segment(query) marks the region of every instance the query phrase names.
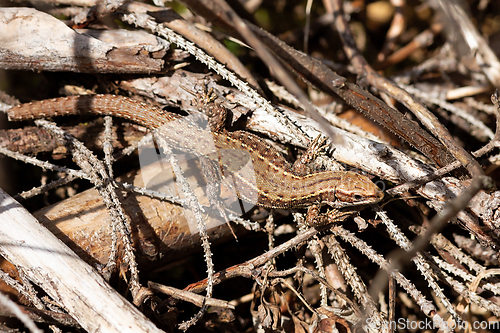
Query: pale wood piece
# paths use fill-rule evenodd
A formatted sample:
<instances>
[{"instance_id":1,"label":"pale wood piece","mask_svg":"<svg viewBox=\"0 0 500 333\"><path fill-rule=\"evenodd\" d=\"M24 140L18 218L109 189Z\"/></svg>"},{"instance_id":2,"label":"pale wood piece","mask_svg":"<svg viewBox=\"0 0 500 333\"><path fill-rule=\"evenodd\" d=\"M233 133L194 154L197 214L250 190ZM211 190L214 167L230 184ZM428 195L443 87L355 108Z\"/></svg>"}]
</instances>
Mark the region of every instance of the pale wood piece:
<instances>
[{"instance_id":1,"label":"pale wood piece","mask_svg":"<svg viewBox=\"0 0 500 333\"><path fill-rule=\"evenodd\" d=\"M126 193L122 201L122 206L131 220L132 229L132 237L136 251L137 260L143 270L150 266L159 268L162 264L183 258L190 253L201 250L199 232L192 232L186 220L183 208L179 205L144 196ZM81 257L94 264L105 264L109 257L112 240L112 231L108 212L98 192L94 188L85 191L65 200L35 212L34 216ZM160 173L166 182L170 181L168 172L156 163L119 179L140 187L144 186L144 180L151 180ZM218 243L233 239L230 228L219 219L207 218L207 229L211 243ZM204 196L200 192L203 188L193 183L193 187L198 196ZM196 175L187 175L194 183ZM121 258L121 245L118 256Z\"/></svg>"},{"instance_id":2,"label":"pale wood piece","mask_svg":"<svg viewBox=\"0 0 500 333\"><path fill-rule=\"evenodd\" d=\"M100 32L85 30L85 34L78 33L59 20L47 14L31 8L0 8L0 68L6 69L48 71L67 71L91 73L158 73L162 71L164 64L162 58L170 46L166 43L160 43L156 37L143 31L131 31L125 30ZM121 41L127 41L126 45Z\"/></svg>"},{"instance_id":3,"label":"pale wood piece","mask_svg":"<svg viewBox=\"0 0 500 333\"><path fill-rule=\"evenodd\" d=\"M0 253L8 260L21 267L30 280L39 286L65 309L87 332L162 332L131 304L108 285L96 271L82 260L38 221L16 201L0 189Z\"/></svg>"}]
</instances>

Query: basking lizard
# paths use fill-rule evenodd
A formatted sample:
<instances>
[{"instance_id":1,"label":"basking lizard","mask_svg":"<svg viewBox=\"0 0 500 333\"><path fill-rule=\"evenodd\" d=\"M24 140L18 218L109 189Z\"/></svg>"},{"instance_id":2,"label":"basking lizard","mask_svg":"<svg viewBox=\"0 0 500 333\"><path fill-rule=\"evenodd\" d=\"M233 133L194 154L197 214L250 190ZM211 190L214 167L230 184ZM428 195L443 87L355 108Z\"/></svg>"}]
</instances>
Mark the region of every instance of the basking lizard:
<instances>
[{"instance_id":1,"label":"basking lizard","mask_svg":"<svg viewBox=\"0 0 500 333\"><path fill-rule=\"evenodd\" d=\"M253 181L241 176L237 181L238 196L241 200L267 208L298 208L320 203L328 205L334 208L355 207L379 202L383 197L383 193L368 177L349 171L328 171L312 173L304 176L294 174L288 163L281 154L258 137L244 131L222 132L212 132L214 147L220 151L243 151L251 158L253 169ZM169 144L178 149L204 153L207 147L199 147L211 140L201 140L208 133L192 122L182 121L182 117L152 105L121 96L109 95L89 95L58 98L33 102L14 106L8 112L9 119L17 121L47 117L88 114L107 115L124 118L153 130L160 129ZM223 171L232 162L227 159L222 159L216 154L207 154L208 158L217 162Z\"/></svg>"}]
</instances>

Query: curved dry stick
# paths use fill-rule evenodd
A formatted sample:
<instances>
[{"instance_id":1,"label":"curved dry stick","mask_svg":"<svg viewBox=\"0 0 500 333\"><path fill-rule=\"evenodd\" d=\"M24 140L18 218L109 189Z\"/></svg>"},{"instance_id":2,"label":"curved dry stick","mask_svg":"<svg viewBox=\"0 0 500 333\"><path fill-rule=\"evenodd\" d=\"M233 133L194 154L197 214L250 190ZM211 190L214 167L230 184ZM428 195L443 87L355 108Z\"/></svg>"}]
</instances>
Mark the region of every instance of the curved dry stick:
<instances>
[{"instance_id":1,"label":"curved dry stick","mask_svg":"<svg viewBox=\"0 0 500 333\"><path fill-rule=\"evenodd\" d=\"M397 186L386 191L386 193L392 196L402 193L421 186L428 182L438 178L454 170L458 169L461 165L460 161L456 161L444 167L437 170L433 173L413 180L405 183L401 185ZM488 153L497 147L500 147L500 107L499 94L498 90L491 97L493 103L496 107L496 129L494 137L486 145L472 153L473 156L477 158L482 156Z\"/></svg>"},{"instance_id":2,"label":"curved dry stick","mask_svg":"<svg viewBox=\"0 0 500 333\"><path fill-rule=\"evenodd\" d=\"M382 101L353 83L347 82L345 78L337 74L320 61L294 49L274 36L255 26L248 25L273 52L279 56L281 61L291 67L294 71L319 89L331 94L335 94L342 98L345 102L389 129L409 143L438 165L443 166L448 164L454 160L443 145L415 122L408 119L400 112L390 107Z\"/></svg>"},{"instance_id":3,"label":"curved dry stick","mask_svg":"<svg viewBox=\"0 0 500 333\"><path fill-rule=\"evenodd\" d=\"M383 77L373 70L366 60L361 54L357 48L342 9L342 0L323 0L327 11L335 16L334 23L343 42L344 50L346 54L357 71L357 75L362 75L367 81L379 90L386 93L407 107L431 132L435 134L438 138L454 157L462 163L473 177L485 175L479 163L464 149L458 145L449 132L429 110L415 100L412 96L389 80Z\"/></svg>"}]
</instances>

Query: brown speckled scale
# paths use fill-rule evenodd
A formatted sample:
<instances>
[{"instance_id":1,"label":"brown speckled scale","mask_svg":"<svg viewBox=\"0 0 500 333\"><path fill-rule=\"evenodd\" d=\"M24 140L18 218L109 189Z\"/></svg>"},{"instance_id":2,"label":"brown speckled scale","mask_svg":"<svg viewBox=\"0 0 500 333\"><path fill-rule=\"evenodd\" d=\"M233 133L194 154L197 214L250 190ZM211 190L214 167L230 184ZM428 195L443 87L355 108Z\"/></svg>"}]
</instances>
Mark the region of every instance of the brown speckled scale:
<instances>
[{"instance_id":1,"label":"brown speckled scale","mask_svg":"<svg viewBox=\"0 0 500 333\"><path fill-rule=\"evenodd\" d=\"M285 159L272 147L254 135L243 131L234 132L212 132L213 142L217 151L244 151L252 161L253 171L251 176L240 175L234 180L239 190L238 195L242 200L268 208L297 208L316 203L324 203L336 208L364 205L378 202L383 198L383 192L365 176L347 171L329 171L313 173L303 176L299 176L293 173ZM60 98L38 101L14 106L8 112L10 120L23 120L59 116L90 114L109 115L126 119L151 129L168 129L163 132L167 141L176 148L203 154L219 163L222 169L235 162L229 159L222 159L216 154L206 153L208 148L202 147L209 140L201 140L207 133L191 122L183 121L182 117L166 111L152 105L121 96L107 95L91 95Z\"/></svg>"}]
</instances>

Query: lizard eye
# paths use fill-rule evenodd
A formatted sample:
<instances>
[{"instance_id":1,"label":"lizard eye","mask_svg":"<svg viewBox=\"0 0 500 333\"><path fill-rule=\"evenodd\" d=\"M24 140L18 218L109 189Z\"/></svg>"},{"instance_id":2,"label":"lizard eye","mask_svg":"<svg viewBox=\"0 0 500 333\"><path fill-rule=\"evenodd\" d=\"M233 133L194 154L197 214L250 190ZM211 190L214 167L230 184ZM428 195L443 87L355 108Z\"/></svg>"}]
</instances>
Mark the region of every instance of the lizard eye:
<instances>
[{"instance_id":1,"label":"lizard eye","mask_svg":"<svg viewBox=\"0 0 500 333\"><path fill-rule=\"evenodd\" d=\"M363 196L358 194L355 194L353 197L355 201L361 201L363 198Z\"/></svg>"}]
</instances>

